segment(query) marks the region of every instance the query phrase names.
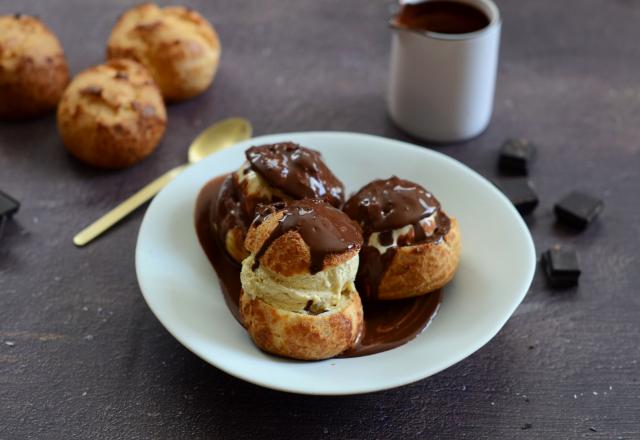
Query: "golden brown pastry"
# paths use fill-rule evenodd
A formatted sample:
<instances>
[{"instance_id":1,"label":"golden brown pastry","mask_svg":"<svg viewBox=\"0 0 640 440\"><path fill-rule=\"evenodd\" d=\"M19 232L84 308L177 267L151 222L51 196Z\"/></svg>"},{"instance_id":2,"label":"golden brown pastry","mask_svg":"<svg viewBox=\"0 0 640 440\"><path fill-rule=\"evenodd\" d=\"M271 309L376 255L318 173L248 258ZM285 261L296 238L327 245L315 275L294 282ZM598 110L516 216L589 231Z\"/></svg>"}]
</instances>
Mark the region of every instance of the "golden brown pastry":
<instances>
[{"instance_id":1,"label":"golden brown pastry","mask_svg":"<svg viewBox=\"0 0 640 440\"><path fill-rule=\"evenodd\" d=\"M76 76L66 90L58 107L57 120L59 132L68 151L82 161L101 168L120 168L132 165L147 157L156 147L165 131L166 121L166 110L160 93L149 73L143 66L131 60L119 59L87 69Z\"/></svg>"},{"instance_id":2,"label":"golden brown pastry","mask_svg":"<svg viewBox=\"0 0 640 440\"><path fill-rule=\"evenodd\" d=\"M366 185L347 201L344 208L345 212L361 226L365 236L365 244L360 255L360 266L357 277L358 291L367 299L393 300L426 294L442 287L452 279L458 266L461 248L460 233L456 219L447 216L434 196L419 185L395 176L385 180L376 180Z\"/></svg>"},{"instance_id":3,"label":"golden brown pastry","mask_svg":"<svg viewBox=\"0 0 640 440\"><path fill-rule=\"evenodd\" d=\"M314 198L321 199L336 207L341 207L344 201L344 186L328 168L323 161L320 152L289 142L250 147L246 152L247 161L224 182L218 198L212 221L221 242L225 244L227 251L237 262L241 262L249 253L244 246L245 231L254 217L257 206L274 202L298 200L305 198Z\"/></svg>"},{"instance_id":4,"label":"golden brown pastry","mask_svg":"<svg viewBox=\"0 0 640 440\"><path fill-rule=\"evenodd\" d=\"M362 305L354 284L358 263L358 252L362 244L362 237L358 227L341 211L319 200L302 200L263 208L248 232L246 242L250 255L243 261L241 273L242 293L240 299L240 312L243 324L258 347L274 354L298 359L313 360L336 356L354 345L362 330L363 320Z\"/></svg>"},{"instance_id":5,"label":"golden brown pastry","mask_svg":"<svg viewBox=\"0 0 640 440\"><path fill-rule=\"evenodd\" d=\"M69 71L62 47L56 36L38 18L17 14L0 16L0 119L15 119L32 117L54 109L69 81Z\"/></svg>"},{"instance_id":6,"label":"golden brown pastry","mask_svg":"<svg viewBox=\"0 0 640 440\"><path fill-rule=\"evenodd\" d=\"M450 230L437 241L428 241L411 245L398 246L397 252L386 272L379 287L378 298L387 300L404 298L432 292L443 287L453 279L459 263L461 249L459 228L456 218L450 218Z\"/></svg>"},{"instance_id":7,"label":"golden brown pastry","mask_svg":"<svg viewBox=\"0 0 640 440\"><path fill-rule=\"evenodd\" d=\"M144 3L126 11L120 18L112 30L108 43L107 54L108 58L131 58L146 66L159 86L163 96L168 101L179 101L198 95L207 89L213 80L217 69L221 50L218 36L211 24L196 11L180 6L172 6L161 8L152 3Z\"/></svg>"}]
</instances>

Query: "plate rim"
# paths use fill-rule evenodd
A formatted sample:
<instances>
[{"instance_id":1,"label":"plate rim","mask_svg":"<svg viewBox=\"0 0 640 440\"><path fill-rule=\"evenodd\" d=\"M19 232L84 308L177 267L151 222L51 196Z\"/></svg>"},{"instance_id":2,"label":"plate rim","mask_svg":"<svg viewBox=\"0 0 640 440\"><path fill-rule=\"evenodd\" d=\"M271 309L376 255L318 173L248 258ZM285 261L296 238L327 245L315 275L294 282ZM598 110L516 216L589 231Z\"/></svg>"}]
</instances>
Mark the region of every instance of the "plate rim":
<instances>
[{"instance_id":1,"label":"plate rim","mask_svg":"<svg viewBox=\"0 0 640 440\"><path fill-rule=\"evenodd\" d=\"M140 244L143 233L149 226L149 213L161 194L181 179L186 179L192 165L179 175L157 194L147 208L137 234L135 253L135 268L139 289L148 307L159 322L180 344L205 362L234 377L261 387L294 394L335 396L363 394L387 390L414 383L432 376L460 362L479 350L494 338L513 315L526 296L533 281L537 263L535 244L525 221L505 195L488 179L467 165L444 153L429 147L421 146L404 141L371 134L345 131L325 131L314 130L267 134L248 139L223 150L226 151L244 145L268 143L278 138L294 138L302 136L333 136L357 138L364 141L369 140L389 142L399 147L429 155L434 155L467 173L471 173L505 203L510 207L512 218L516 221L528 244L528 256L531 263L528 269L527 280L521 280L522 291L510 309L494 326L492 330L487 332L467 352L454 356L455 360L444 362L425 373L418 372L387 381L381 387L375 384L344 390L308 390L294 386L289 386L258 379L250 375L240 373L225 365L206 358L184 338L168 324L164 322L149 295L144 288L140 270L141 250ZM205 260L204 250L200 249Z\"/></svg>"}]
</instances>

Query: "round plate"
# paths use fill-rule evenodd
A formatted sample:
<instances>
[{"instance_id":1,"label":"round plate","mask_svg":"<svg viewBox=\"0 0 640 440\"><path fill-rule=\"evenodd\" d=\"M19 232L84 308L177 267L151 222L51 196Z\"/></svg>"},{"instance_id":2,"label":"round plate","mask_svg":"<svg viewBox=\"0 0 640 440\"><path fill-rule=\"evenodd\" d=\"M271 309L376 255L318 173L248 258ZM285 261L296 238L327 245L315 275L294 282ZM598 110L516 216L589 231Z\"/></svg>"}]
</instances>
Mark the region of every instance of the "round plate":
<instances>
[{"instance_id":1,"label":"round plate","mask_svg":"<svg viewBox=\"0 0 640 440\"><path fill-rule=\"evenodd\" d=\"M259 385L279 390L307 394L341 395L370 392L401 386L430 376L460 361L486 344L501 328L525 296L533 277L536 262L534 245L526 225L507 198L485 179L464 165L440 153L398 141L368 135L336 132L304 132L263 136L249 140L205 159L186 170L155 197L146 213L139 232L136 253L136 270L141 290L149 307L170 333L187 348L211 364L234 376ZM431 325L413 341L396 349L370 356L310 362L293 361L268 355L255 347L246 332L233 317L225 304L215 272L200 247L194 228L194 206L199 190L211 178L237 169L244 160L244 150L250 146L282 141L293 141L321 151L327 164L344 183L349 194L373 179L396 175L419 183L434 193L448 214L457 217L461 231L462 253L459 269L453 281L445 287L442 306Z\"/></svg>"}]
</instances>

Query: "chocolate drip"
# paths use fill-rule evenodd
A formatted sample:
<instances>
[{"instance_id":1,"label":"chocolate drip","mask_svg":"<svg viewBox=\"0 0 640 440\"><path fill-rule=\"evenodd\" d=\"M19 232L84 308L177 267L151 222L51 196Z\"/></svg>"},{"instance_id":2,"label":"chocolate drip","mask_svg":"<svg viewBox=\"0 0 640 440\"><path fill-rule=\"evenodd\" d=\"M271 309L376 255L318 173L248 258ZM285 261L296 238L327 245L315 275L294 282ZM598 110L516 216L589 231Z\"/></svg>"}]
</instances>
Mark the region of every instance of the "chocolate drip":
<instances>
[{"instance_id":1,"label":"chocolate drip","mask_svg":"<svg viewBox=\"0 0 640 440\"><path fill-rule=\"evenodd\" d=\"M375 247L369 246L364 246L360 252L360 258L356 281L356 288L363 299L368 299L373 300L377 299L379 286L386 272L397 252L397 247L390 247L382 255Z\"/></svg>"},{"instance_id":2,"label":"chocolate drip","mask_svg":"<svg viewBox=\"0 0 640 440\"><path fill-rule=\"evenodd\" d=\"M277 225L255 255L253 271L259 267L260 259L276 239L290 231L297 231L310 249L310 273L314 274L322 270L325 257L332 254L337 254L360 248L363 241L362 236L356 224L341 211L319 200L302 200L289 203L284 209L284 214L279 220ZM256 222L263 222L265 217L273 214L272 210L266 209L256 217Z\"/></svg>"},{"instance_id":3,"label":"chocolate drip","mask_svg":"<svg viewBox=\"0 0 640 440\"><path fill-rule=\"evenodd\" d=\"M364 232L365 245L360 254L360 262L356 284L359 292L364 298L376 299L380 284L397 251L397 247L411 245L429 241L439 241L450 229L450 220L440 209L440 204L434 196L418 184L393 176L385 180L376 180L366 185L348 200L344 207L344 211L361 226ZM375 247L367 245L372 233L379 233L378 238L379 244L387 248L383 254ZM427 235L421 221L433 215L435 224L432 234ZM393 231L408 226L412 227L412 234L408 233L398 238L398 242L394 244Z\"/></svg>"},{"instance_id":4,"label":"chocolate drip","mask_svg":"<svg viewBox=\"0 0 640 440\"><path fill-rule=\"evenodd\" d=\"M224 247L225 240L228 232L236 227L245 232L250 221L247 217L242 208L242 200L240 192L235 184L232 176L228 175L224 179L220 188L219 193L215 202L211 204L210 217L211 223L216 226L217 235Z\"/></svg>"},{"instance_id":5,"label":"chocolate drip","mask_svg":"<svg viewBox=\"0 0 640 440\"><path fill-rule=\"evenodd\" d=\"M393 235L393 231L389 230L390 231L384 231L380 233L379 237L379 241L382 246L390 246L393 244L394 240Z\"/></svg>"},{"instance_id":6,"label":"chocolate drip","mask_svg":"<svg viewBox=\"0 0 640 440\"><path fill-rule=\"evenodd\" d=\"M245 153L252 169L266 180L270 185L295 199L314 198L323 200L338 208L342 206L344 199L344 187L342 183L327 167L322 160L321 154L314 150L306 148L294 143L282 143L251 147Z\"/></svg>"},{"instance_id":7,"label":"chocolate drip","mask_svg":"<svg viewBox=\"0 0 640 440\"><path fill-rule=\"evenodd\" d=\"M417 222L412 225L414 233L414 241L416 242L420 242L425 241L427 237L425 232L423 228L419 222Z\"/></svg>"},{"instance_id":8,"label":"chocolate drip","mask_svg":"<svg viewBox=\"0 0 640 440\"><path fill-rule=\"evenodd\" d=\"M222 175L210 180L201 190L196 201L195 218L195 229L202 248L218 275L225 302L235 318L240 322L239 303L241 284L239 275L240 267L228 254L225 250L224 242L219 240L219 235L212 226L212 219L217 226L218 223L215 218L216 206L223 186L229 175Z\"/></svg>"}]
</instances>

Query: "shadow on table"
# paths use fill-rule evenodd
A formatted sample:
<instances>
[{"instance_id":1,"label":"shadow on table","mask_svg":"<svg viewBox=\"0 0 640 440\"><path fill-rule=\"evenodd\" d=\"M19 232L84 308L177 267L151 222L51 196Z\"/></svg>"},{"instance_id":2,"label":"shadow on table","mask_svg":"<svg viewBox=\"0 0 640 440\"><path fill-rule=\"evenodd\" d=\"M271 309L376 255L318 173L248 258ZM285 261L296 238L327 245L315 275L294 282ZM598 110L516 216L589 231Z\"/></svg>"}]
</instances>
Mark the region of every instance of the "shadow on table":
<instances>
[{"instance_id":1,"label":"shadow on table","mask_svg":"<svg viewBox=\"0 0 640 440\"><path fill-rule=\"evenodd\" d=\"M474 420L465 419L464 412L459 408L470 395L467 388L474 380L473 375L486 376L486 384L495 383L503 373L502 367L509 368L502 362L483 363L487 368L473 372L478 366L467 360L437 375L410 385L391 390L361 395L335 397L327 396L309 396L285 393L262 388L234 378L210 366L193 355L186 355L179 371L175 371L175 377L179 376L183 394L190 404L184 415L193 411L194 432L215 433L215 438L320 438L329 435L336 438L361 438L364 432L376 432L376 438L420 436L436 433L453 433L461 426L474 427ZM490 399L486 389L477 389L473 392L482 393ZM487 410L492 409L488 401Z\"/></svg>"}]
</instances>

